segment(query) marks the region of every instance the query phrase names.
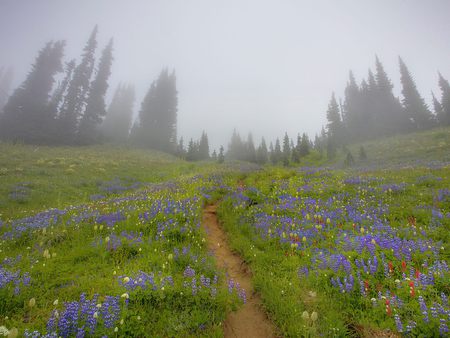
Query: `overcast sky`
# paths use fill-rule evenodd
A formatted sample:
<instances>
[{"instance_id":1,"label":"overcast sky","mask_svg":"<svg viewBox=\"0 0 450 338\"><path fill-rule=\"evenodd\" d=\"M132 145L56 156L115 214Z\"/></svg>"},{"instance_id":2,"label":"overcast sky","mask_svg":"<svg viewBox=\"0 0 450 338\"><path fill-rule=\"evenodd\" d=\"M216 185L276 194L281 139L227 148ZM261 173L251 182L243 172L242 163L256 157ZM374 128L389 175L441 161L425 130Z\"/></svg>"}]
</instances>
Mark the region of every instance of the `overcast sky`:
<instances>
[{"instance_id":1,"label":"overcast sky","mask_svg":"<svg viewBox=\"0 0 450 338\"><path fill-rule=\"evenodd\" d=\"M450 80L450 0L221 0L0 0L0 66L14 66L17 85L22 82L40 48L50 39L67 39L66 59L78 57L95 24L99 24L99 41L102 49L110 37L114 37L115 44L113 72L110 83L109 98L119 81L132 82L137 88L136 111L145 93L162 68L167 66L176 70L179 94L178 133L186 138L199 138L202 130L206 130L214 147L228 142L234 127L244 136L251 130L257 142L263 134L270 141L287 131L292 138L299 132L307 132L312 138L325 122L325 113L332 90L342 97L350 68L354 71L358 81L365 77L377 54L383 63L395 86L395 94L400 95L398 67L398 55L402 56L413 75L423 96L430 102L430 91L438 92L437 71Z\"/></svg>"}]
</instances>

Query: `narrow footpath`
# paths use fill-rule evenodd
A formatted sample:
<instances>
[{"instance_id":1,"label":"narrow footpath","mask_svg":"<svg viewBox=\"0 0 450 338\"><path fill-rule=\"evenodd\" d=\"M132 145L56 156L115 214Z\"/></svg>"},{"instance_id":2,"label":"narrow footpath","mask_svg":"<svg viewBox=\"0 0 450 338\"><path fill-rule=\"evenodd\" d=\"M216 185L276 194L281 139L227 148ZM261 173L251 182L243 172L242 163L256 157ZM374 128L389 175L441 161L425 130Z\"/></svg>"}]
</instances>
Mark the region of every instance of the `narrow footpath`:
<instances>
[{"instance_id":1,"label":"narrow footpath","mask_svg":"<svg viewBox=\"0 0 450 338\"><path fill-rule=\"evenodd\" d=\"M216 215L216 205L209 205L204 208L202 224L207 233L207 237L209 249L213 251L218 267L225 269L229 277L239 284L246 291L247 301L238 311L229 314L224 324L224 334L225 338L253 338L262 337L266 338L275 337L275 328L263 310L261 304L261 299L254 291L251 272L240 256L232 252L229 247L227 241L227 236L221 228Z\"/></svg>"}]
</instances>

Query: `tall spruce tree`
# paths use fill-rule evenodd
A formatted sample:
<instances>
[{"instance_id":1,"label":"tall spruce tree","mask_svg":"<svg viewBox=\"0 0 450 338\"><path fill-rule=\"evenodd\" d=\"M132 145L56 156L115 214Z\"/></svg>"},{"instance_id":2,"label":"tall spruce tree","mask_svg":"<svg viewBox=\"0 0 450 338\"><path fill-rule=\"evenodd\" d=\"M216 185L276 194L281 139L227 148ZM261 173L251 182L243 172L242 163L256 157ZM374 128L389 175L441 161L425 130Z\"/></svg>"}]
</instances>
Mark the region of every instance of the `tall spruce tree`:
<instances>
[{"instance_id":1,"label":"tall spruce tree","mask_svg":"<svg viewBox=\"0 0 450 338\"><path fill-rule=\"evenodd\" d=\"M62 71L62 59L64 51L65 41L48 42L40 51L25 81L14 92L9 99L4 109L4 113L1 118L0 125L0 138L7 140L16 140L28 143L39 144L48 143L49 126L51 126L53 118L48 105L49 101L49 97L55 81L54 77L58 73Z\"/></svg>"},{"instance_id":2,"label":"tall spruce tree","mask_svg":"<svg viewBox=\"0 0 450 338\"><path fill-rule=\"evenodd\" d=\"M231 159L240 160L245 160L246 151L245 147L245 143L242 140L239 134L236 130L233 130L233 133L230 142L228 146L227 157Z\"/></svg>"},{"instance_id":3,"label":"tall spruce tree","mask_svg":"<svg viewBox=\"0 0 450 338\"><path fill-rule=\"evenodd\" d=\"M245 160L250 162L255 163L256 161L256 149L253 141L253 137L251 133L249 133L247 139L247 141L245 147Z\"/></svg>"},{"instance_id":4,"label":"tall spruce tree","mask_svg":"<svg viewBox=\"0 0 450 338\"><path fill-rule=\"evenodd\" d=\"M176 149L177 135L177 108L178 102L176 84L176 77L175 72L169 73L168 69L164 69L160 74L157 80L153 82L142 103L139 115L140 124L135 138L140 145L170 153L174 153Z\"/></svg>"},{"instance_id":5,"label":"tall spruce tree","mask_svg":"<svg viewBox=\"0 0 450 338\"><path fill-rule=\"evenodd\" d=\"M291 153L290 140L288 135L287 132L286 132L283 139L283 144L282 157L283 165L288 166L290 161L291 155Z\"/></svg>"},{"instance_id":6,"label":"tall spruce tree","mask_svg":"<svg viewBox=\"0 0 450 338\"><path fill-rule=\"evenodd\" d=\"M424 100L421 96L418 91L415 83L406 65L403 60L399 57L400 74L401 76L400 78L402 86L403 102L403 106L409 119L413 123L414 129L419 130L430 128L433 124L432 115L427 106Z\"/></svg>"},{"instance_id":7,"label":"tall spruce tree","mask_svg":"<svg viewBox=\"0 0 450 338\"><path fill-rule=\"evenodd\" d=\"M262 138L261 142L256 151L256 163L260 164L261 165L266 164L268 161L268 151L266 143L264 138Z\"/></svg>"},{"instance_id":8,"label":"tall spruce tree","mask_svg":"<svg viewBox=\"0 0 450 338\"><path fill-rule=\"evenodd\" d=\"M334 92L333 92L329 103L326 117L328 121L327 126L327 132L328 138L332 140L333 143L337 146L342 144L342 137L343 127L339 107L337 102L335 96Z\"/></svg>"},{"instance_id":9,"label":"tall spruce tree","mask_svg":"<svg viewBox=\"0 0 450 338\"><path fill-rule=\"evenodd\" d=\"M60 142L71 144L75 142L80 118L81 118L87 103L87 97L90 87L92 74L94 69L95 61L95 53L97 45L97 36L98 28L96 25L83 50L81 61L74 70L73 75L67 90L59 119Z\"/></svg>"},{"instance_id":10,"label":"tall spruce tree","mask_svg":"<svg viewBox=\"0 0 450 338\"><path fill-rule=\"evenodd\" d=\"M118 143L125 143L129 136L133 113L133 109L135 100L135 93L134 86L130 85L124 85L120 84L117 88L110 104L107 110L106 116L101 127L101 131L106 141Z\"/></svg>"},{"instance_id":11,"label":"tall spruce tree","mask_svg":"<svg viewBox=\"0 0 450 338\"><path fill-rule=\"evenodd\" d=\"M282 162L283 154L281 148L280 142L278 138L277 137L275 144L274 148L273 146L273 152L272 150L270 156L271 162L274 164L278 164L281 160Z\"/></svg>"},{"instance_id":12,"label":"tall spruce tree","mask_svg":"<svg viewBox=\"0 0 450 338\"><path fill-rule=\"evenodd\" d=\"M446 80L439 72L439 86L441 90L441 101L440 103L442 107L442 112L441 117L439 121L440 124L445 125L450 125L450 85L448 80Z\"/></svg>"},{"instance_id":13,"label":"tall spruce tree","mask_svg":"<svg viewBox=\"0 0 450 338\"><path fill-rule=\"evenodd\" d=\"M2 67L2 71L0 75L0 116L2 115L4 106L6 105L8 99L11 86L13 78L13 68L9 67L6 71Z\"/></svg>"},{"instance_id":14,"label":"tall spruce tree","mask_svg":"<svg viewBox=\"0 0 450 338\"><path fill-rule=\"evenodd\" d=\"M432 97L434 112L434 116L437 122L439 122L443 120L444 118L443 113L443 109L441 104L432 91L431 93Z\"/></svg>"},{"instance_id":15,"label":"tall spruce tree","mask_svg":"<svg viewBox=\"0 0 450 338\"><path fill-rule=\"evenodd\" d=\"M92 82L88 95L86 108L80 122L78 133L77 135L79 144L91 144L99 141L99 131L98 127L106 114L105 96L108 88L108 82L111 72L111 67L113 59L112 53L113 47L113 40L111 39L103 51L100 60L95 78Z\"/></svg>"},{"instance_id":16,"label":"tall spruce tree","mask_svg":"<svg viewBox=\"0 0 450 338\"><path fill-rule=\"evenodd\" d=\"M310 141L308 135L305 133L303 133L301 139L301 141L299 147L299 156L302 157L307 156L310 152Z\"/></svg>"},{"instance_id":17,"label":"tall spruce tree","mask_svg":"<svg viewBox=\"0 0 450 338\"><path fill-rule=\"evenodd\" d=\"M203 131L200 139L199 146L199 159L201 160L205 160L209 159L209 146L208 137L205 131Z\"/></svg>"}]
</instances>

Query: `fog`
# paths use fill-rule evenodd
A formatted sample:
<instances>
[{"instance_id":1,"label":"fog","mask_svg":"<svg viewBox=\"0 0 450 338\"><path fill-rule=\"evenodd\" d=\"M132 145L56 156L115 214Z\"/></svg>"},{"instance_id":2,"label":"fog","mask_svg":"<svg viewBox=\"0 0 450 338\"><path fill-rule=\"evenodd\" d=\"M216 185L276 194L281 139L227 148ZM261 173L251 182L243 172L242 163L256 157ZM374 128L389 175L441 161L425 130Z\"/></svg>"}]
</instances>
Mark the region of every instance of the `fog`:
<instances>
[{"instance_id":1,"label":"fog","mask_svg":"<svg viewBox=\"0 0 450 338\"><path fill-rule=\"evenodd\" d=\"M257 143L262 135L270 141L286 132L293 138L300 132L306 132L312 137L325 123L325 115L331 91L342 97L349 70L353 70L358 81L367 75L368 67L373 68L375 55L380 58L394 84L394 93L400 96L398 56L402 56L414 77L419 90L427 102L431 104L431 90L438 94L437 71L441 72L446 78L450 78L450 19L450 1L396 0L354 1L234 0L219 1L205 0L136 0L130 1L108 0L80 0L72 1L50 0L0 0L0 66L13 66L15 71L15 87L23 81L40 48L49 40L67 39L65 59L78 58L94 26L98 24L100 50L112 36L114 40L114 60L108 95L109 100L119 81L133 83L137 91L136 112L151 83L158 75L163 67L176 70L179 95L178 116L178 135L187 139L191 137L198 138L203 130L207 131L212 148L227 144L235 127L244 136L251 130Z\"/></svg>"}]
</instances>

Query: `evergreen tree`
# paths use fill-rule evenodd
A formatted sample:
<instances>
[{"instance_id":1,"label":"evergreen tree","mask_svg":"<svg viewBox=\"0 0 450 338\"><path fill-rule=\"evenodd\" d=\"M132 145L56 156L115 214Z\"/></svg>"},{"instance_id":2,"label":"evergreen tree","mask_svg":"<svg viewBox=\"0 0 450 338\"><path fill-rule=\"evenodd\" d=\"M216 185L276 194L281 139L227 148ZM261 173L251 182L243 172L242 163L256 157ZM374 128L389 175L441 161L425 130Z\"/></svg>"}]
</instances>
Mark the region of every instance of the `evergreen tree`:
<instances>
[{"instance_id":1,"label":"evergreen tree","mask_svg":"<svg viewBox=\"0 0 450 338\"><path fill-rule=\"evenodd\" d=\"M438 122L445 121L443 109L441 104L439 101L435 96L433 92L431 92L432 96L434 111L435 118Z\"/></svg>"},{"instance_id":2,"label":"evergreen tree","mask_svg":"<svg viewBox=\"0 0 450 338\"><path fill-rule=\"evenodd\" d=\"M279 139L277 138L272 152L271 153L271 162L274 164L278 164L283 158L283 154L281 150L281 147Z\"/></svg>"},{"instance_id":3,"label":"evergreen tree","mask_svg":"<svg viewBox=\"0 0 450 338\"><path fill-rule=\"evenodd\" d=\"M367 156L365 150L363 146L360 147L359 155L359 159L363 161L367 159Z\"/></svg>"},{"instance_id":4,"label":"evergreen tree","mask_svg":"<svg viewBox=\"0 0 450 338\"><path fill-rule=\"evenodd\" d=\"M186 160L191 161L197 161L199 158L199 146L197 142L194 142L192 138L191 138L189 142L186 156Z\"/></svg>"},{"instance_id":5,"label":"evergreen tree","mask_svg":"<svg viewBox=\"0 0 450 338\"><path fill-rule=\"evenodd\" d=\"M95 52L97 45L97 35L98 29L96 25L83 51L81 62L77 66L73 72L73 76L68 87L62 108L59 120L59 128L61 132L61 142L68 143L74 143L77 131L79 119L81 118L87 103L86 104L87 97L90 87L91 79L95 63Z\"/></svg>"},{"instance_id":6,"label":"evergreen tree","mask_svg":"<svg viewBox=\"0 0 450 338\"><path fill-rule=\"evenodd\" d=\"M49 97L55 81L54 77L57 73L62 71L62 60L65 43L64 41L48 42L45 47L41 49L31 70L26 79L19 88L16 89L9 99L4 109L4 113L1 118L0 125L0 138L8 140L17 140L29 143L40 144L49 142L48 136L49 130L53 117L49 109Z\"/></svg>"},{"instance_id":7,"label":"evergreen tree","mask_svg":"<svg viewBox=\"0 0 450 338\"><path fill-rule=\"evenodd\" d=\"M283 148L282 155L283 165L288 167L290 159L291 155L290 140L286 132L285 135L283 139Z\"/></svg>"},{"instance_id":8,"label":"evergreen tree","mask_svg":"<svg viewBox=\"0 0 450 338\"><path fill-rule=\"evenodd\" d=\"M252 134L250 133L249 132L245 148L246 148L245 155L245 160L250 162L255 163L256 161L256 151L255 146L253 140Z\"/></svg>"},{"instance_id":9,"label":"evergreen tree","mask_svg":"<svg viewBox=\"0 0 450 338\"><path fill-rule=\"evenodd\" d=\"M342 123L338 104L337 103L334 92L333 92L328 106L327 115L328 124L327 125L327 133L328 139L331 139L336 146L342 144Z\"/></svg>"},{"instance_id":10,"label":"evergreen tree","mask_svg":"<svg viewBox=\"0 0 450 338\"><path fill-rule=\"evenodd\" d=\"M201 137L199 144L199 158L200 160L204 160L209 159L209 147L208 138L206 132L203 131Z\"/></svg>"},{"instance_id":11,"label":"evergreen tree","mask_svg":"<svg viewBox=\"0 0 450 338\"><path fill-rule=\"evenodd\" d=\"M3 68L1 69L0 78L0 116L2 115L4 106L5 106L8 100L10 88L12 83L13 77L13 68L9 67L5 72Z\"/></svg>"},{"instance_id":12,"label":"evergreen tree","mask_svg":"<svg viewBox=\"0 0 450 338\"><path fill-rule=\"evenodd\" d=\"M230 143L228 147L227 157L231 159L242 160L246 160L246 151L244 141L243 143L239 134L236 130L234 130L231 139Z\"/></svg>"},{"instance_id":13,"label":"evergreen tree","mask_svg":"<svg viewBox=\"0 0 450 338\"><path fill-rule=\"evenodd\" d=\"M400 57L399 58L400 71L402 88L403 100L403 105L407 115L410 121L412 121L415 129L420 130L426 129L432 127L432 115L427 106L424 100L420 95L418 91L415 83L406 65Z\"/></svg>"},{"instance_id":14,"label":"evergreen tree","mask_svg":"<svg viewBox=\"0 0 450 338\"><path fill-rule=\"evenodd\" d=\"M178 144L177 145L176 155L181 158L184 159L185 159L187 154L185 149L184 148L184 142L183 137L181 137Z\"/></svg>"},{"instance_id":15,"label":"evergreen tree","mask_svg":"<svg viewBox=\"0 0 450 338\"><path fill-rule=\"evenodd\" d=\"M124 85L120 84L116 90L111 102L108 108L106 116L101 126L101 130L106 140L118 143L125 143L129 137L135 99L135 91L133 85Z\"/></svg>"},{"instance_id":16,"label":"evergreen tree","mask_svg":"<svg viewBox=\"0 0 450 338\"><path fill-rule=\"evenodd\" d=\"M216 151L214 148L212 155L211 154L211 159L215 162L217 162L218 158L218 156Z\"/></svg>"},{"instance_id":17,"label":"evergreen tree","mask_svg":"<svg viewBox=\"0 0 450 338\"><path fill-rule=\"evenodd\" d=\"M299 133L297 136L297 142L295 146L296 147L292 147L292 151L291 158L292 162L297 163L301 162L300 161L300 153L301 141L301 137Z\"/></svg>"},{"instance_id":18,"label":"evergreen tree","mask_svg":"<svg viewBox=\"0 0 450 338\"><path fill-rule=\"evenodd\" d=\"M99 140L99 136L98 127L106 114L105 96L108 88L108 82L111 72L111 67L113 59L112 53L113 45L113 41L112 38L103 51L98 67L96 77L92 82L87 100L86 109L81 119L78 132L78 144L91 144Z\"/></svg>"},{"instance_id":19,"label":"evergreen tree","mask_svg":"<svg viewBox=\"0 0 450 338\"><path fill-rule=\"evenodd\" d=\"M346 157L345 162L344 160L344 165L347 167L349 167L355 164L353 163L355 162L353 156L350 151L348 151Z\"/></svg>"},{"instance_id":20,"label":"evergreen tree","mask_svg":"<svg viewBox=\"0 0 450 338\"><path fill-rule=\"evenodd\" d=\"M363 97L361 91L358 86L355 79L352 71L350 71L349 76L349 80L345 89L345 97L342 112L343 118L343 122L349 132L349 139L352 141L359 140L363 137L364 133L366 119L364 117Z\"/></svg>"},{"instance_id":21,"label":"evergreen tree","mask_svg":"<svg viewBox=\"0 0 450 338\"><path fill-rule=\"evenodd\" d=\"M169 74L168 69L164 69L160 74L158 80L153 82L142 103L139 115L140 124L138 132L136 136L137 141L140 145L163 151L170 153L174 152L176 147L177 111L178 100L177 95L175 71Z\"/></svg>"},{"instance_id":22,"label":"evergreen tree","mask_svg":"<svg viewBox=\"0 0 450 338\"><path fill-rule=\"evenodd\" d=\"M224 163L225 158L224 151L224 147L222 146L220 146L218 157L217 161L219 162L217 163Z\"/></svg>"},{"instance_id":23,"label":"evergreen tree","mask_svg":"<svg viewBox=\"0 0 450 338\"><path fill-rule=\"evenodd\" d=\"M302 157L303 157L309 154L310 150L310 142L307 134L305 133L303 133L300 144L299 149L299 156Z\"/></svg>"},{"instance_id":24,"label":"evergreen tree","mask_svg":"<svg viewBox=\"0 0 450 338\"><path fill-rule=\"evenodd\" d=\"M257 149L256 154L256 163L263 165L267 163L268 161L268 151L265 140L266 139L262 138L261 142Z\"/></svg>"},{"instance_id":25,"label":"evergreen tree","mask_svg":"<svg viewBox=\"0 0 450 338\"><path fill-rule=\"evenodd\" d=\"M401 131L409 130L411 124L408 117L404 111L398 98L395 97L393 93L393 86L377 56L376 59L376 91L374 91L374 97L373 102L375 102L375 108L377 115L377 124L374 125L376 136L387 135L391 135Z\"/></svg>"},{"instance_id":26,"label":"evergreen tree","mask_svg":"<svg viewBox=\"0 0 450 338\"><path fill-rule=\"evenodd\" d=\"M442 96L441 98L442 114L439 122L444 125L450 125L450 85L448 80L446 80L439 72L439 86L441 90Z\"/></svg>"}]
</instances>

